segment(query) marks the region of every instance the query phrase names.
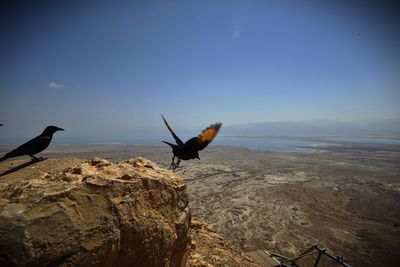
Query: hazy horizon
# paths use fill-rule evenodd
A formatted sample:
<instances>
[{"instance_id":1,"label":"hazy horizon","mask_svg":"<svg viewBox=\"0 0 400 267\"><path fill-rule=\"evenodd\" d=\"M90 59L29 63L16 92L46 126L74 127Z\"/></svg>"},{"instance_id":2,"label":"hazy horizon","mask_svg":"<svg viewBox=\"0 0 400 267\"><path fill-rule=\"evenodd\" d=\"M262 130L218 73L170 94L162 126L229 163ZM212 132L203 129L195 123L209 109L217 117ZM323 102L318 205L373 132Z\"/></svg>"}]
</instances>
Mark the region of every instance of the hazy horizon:
<instances>
[{"instance_id":1,"label":"hazy horizon","mask_svg":"<svg viewBox=\"0 0 400 267\"><path fill-rule=\"evenodd\" d=\"M341 137L372 138L391 138L400 139L400 118L386 120L352 121L322 120L292 121L281 121L250 123L223 125L220 131L219 137L213 142L219 144L218 139L226 137L277 137L284 139L288 137ZM137 130L133 127L122 133L111 133L104 131L97 134L93 134L85 133L81 134L75 129L66 129L66 131L56 133L53 142L57 144L111 144L115 143L128 144L158 144L163 145L160 140L168 140L173 141L172 137L163 123L160 118L160 125L153 127L147 127ZM17 144L20 142L25 141L41 133L45 126L39 128L34 132L30 132L15 134L20 129L13 127L10 128L5 125L1 128L2 131L0 140L0 144ZM173 125L172 120L170 123L178 136L184 141L198 134L210 124L195 127L188 127L181 124Z\"/></svg>"},{"instance_id":2,"label":"hazy horizon","mask_svg":"<svg viewBox=\"0 0 400 267\"><path fill-rule=\"evenodd\" d=\"M97 2L5 1L0 11L2 41L0 47L0 123L5 124L0 129L0 144L26 140L40 133L46 125L56 125L67 130L57 134L56 140L86 139L116 140L147 137L169 137L160 116L161 112L177 131L189 136L195 134L214 122L224 123L221 135L226 126L245 123L322 121L382 121L400 118L400 43L398 6L368 2L302 1L206 2L121 2L101 1Z\"/></svg>"}]
</instances>

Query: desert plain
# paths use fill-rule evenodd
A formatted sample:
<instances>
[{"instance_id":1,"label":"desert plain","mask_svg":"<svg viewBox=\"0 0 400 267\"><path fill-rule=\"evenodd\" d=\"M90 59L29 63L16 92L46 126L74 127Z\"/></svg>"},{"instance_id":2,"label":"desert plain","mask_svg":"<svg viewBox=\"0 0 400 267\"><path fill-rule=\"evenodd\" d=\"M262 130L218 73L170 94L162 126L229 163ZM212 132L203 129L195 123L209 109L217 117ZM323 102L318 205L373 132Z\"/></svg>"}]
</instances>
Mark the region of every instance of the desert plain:
<instances>
[{"instance_id":1,"label":"desert plain","mask_svg":"<svg viewBox=\"0 0 400 267\"><path fill-rule=\"evenodd\" d=\"M251 254L261 250L266 250L293 257L315 243L325 246L331 254L343 256L350 266L394 266L400 262L400 165L400 147L388 145L349 145L342 146L328 146L310 153L282 153L248 149L240 147L211 145L199 154L202 160L182 161L181 166L177 171L186 181L189 193L191 210L194 219L207 222L231 244ZM52 145L40 155L46 157L87 159L97 156L115 162L136 156L145 157L168 169L172 157L170 148L162 146L151 146L108 144L91 145ZM17 172L27 172L35 168L35 164L10 172L12 168L30 161L28 157L16 160L11 167L7 161L0 164L0 181ZM0 145L0 155L10 150L12 146ZM68 160L68 165L75 161Z\"/></svg>"}]
</instances>

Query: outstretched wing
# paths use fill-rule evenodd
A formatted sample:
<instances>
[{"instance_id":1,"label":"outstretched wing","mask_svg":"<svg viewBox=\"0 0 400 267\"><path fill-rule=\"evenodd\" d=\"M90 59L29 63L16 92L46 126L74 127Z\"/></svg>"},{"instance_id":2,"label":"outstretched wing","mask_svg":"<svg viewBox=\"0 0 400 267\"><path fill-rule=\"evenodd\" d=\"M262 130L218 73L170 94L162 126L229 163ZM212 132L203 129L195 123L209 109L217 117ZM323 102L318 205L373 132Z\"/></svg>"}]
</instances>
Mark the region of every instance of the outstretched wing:
<instances>
[{"instance_id":1,"label":"outstretched wing","mask_svg":"<svg viewBox=\"0 0 400 267\"><path fill-rule=\"evenodd\" d=\"M166 120L163 116L164 115L161 115L163 119L166 126L172 135L178 145L182 145L184 144L179 137L178 138L172 129L169 125Z\"/></svg>"},{"instance_id":2,"label":"outstretched wing","mask_svg":"<svg viewBox=\"0 0 400 267\"><path fill-rule=\"evenodd\" d=\"M214 123L201 132L197 137L194 137L189 140L185 143L185 146L191 147L197 150L198 151L203 149L214 139L223 123Z\"/></svg>"}]
</instances>

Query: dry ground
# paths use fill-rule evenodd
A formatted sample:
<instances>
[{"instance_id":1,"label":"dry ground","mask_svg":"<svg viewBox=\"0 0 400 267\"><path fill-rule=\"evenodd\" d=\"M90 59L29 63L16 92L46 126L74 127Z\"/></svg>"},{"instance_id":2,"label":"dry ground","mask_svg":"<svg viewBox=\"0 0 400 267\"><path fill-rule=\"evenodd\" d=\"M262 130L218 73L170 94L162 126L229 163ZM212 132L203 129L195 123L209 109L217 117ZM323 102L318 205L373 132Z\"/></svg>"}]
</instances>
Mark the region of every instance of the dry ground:
<instances>
[{"instance_id":1,"label":"dry ground","mask_svg":"<svg viewBox=\"0 0 400 267\"><path fill-rule=\"evenodd\" d=\"M395 266L400 260L400 204L400 153L396 151L373 149L340 149L336 147L324 152L303 154L273 153L239 148L219 146L211 146L200 153L201 161L195 160L181 163L182 168L178 170L187 181L191 202L191 207L194 219L207 222L223 236L229 243L248 251L265 249L290 256L302 251L317 241L327 247L332 254L343 255L352 266ZM98 145L96 146L52 146L43 156L55 157L74 156L82 158L97 156L116 161L140 155L167 167L172 159L167 147L146 146ZM10 147L0 146L0 155Z\"/></svg>"}]
</instances>

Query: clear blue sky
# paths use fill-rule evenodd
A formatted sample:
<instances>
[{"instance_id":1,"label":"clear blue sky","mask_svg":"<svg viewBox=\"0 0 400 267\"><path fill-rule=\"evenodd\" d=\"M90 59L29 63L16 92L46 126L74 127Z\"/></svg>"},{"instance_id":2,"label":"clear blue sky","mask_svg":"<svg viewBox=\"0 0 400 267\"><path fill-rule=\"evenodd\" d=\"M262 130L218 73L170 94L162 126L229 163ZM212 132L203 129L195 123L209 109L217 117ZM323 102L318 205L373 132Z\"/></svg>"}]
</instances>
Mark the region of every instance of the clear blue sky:
<instances>
[{"instance_id":1,"label":"clear blue sky","mask_svg":"<svg viewBox=\"0 0 400 267\"><path fill-rule=\"evenodd\" d=\"M325 119L346 120L376 120L400 117L400 44L398 7L365 2L333 1L136 1L118 2L76 1L22 2L9 1L0 6L0 123L7 125L1 128L0 140L29 137L39 132L47 125L53 124L67 129L64 136L89 138L93 136L115 139L150 135L164 131L160 114L164 114L177 129L199 131L214 121L221 121L226 125L239 123Z\"/></svg>"}]
</instances>

